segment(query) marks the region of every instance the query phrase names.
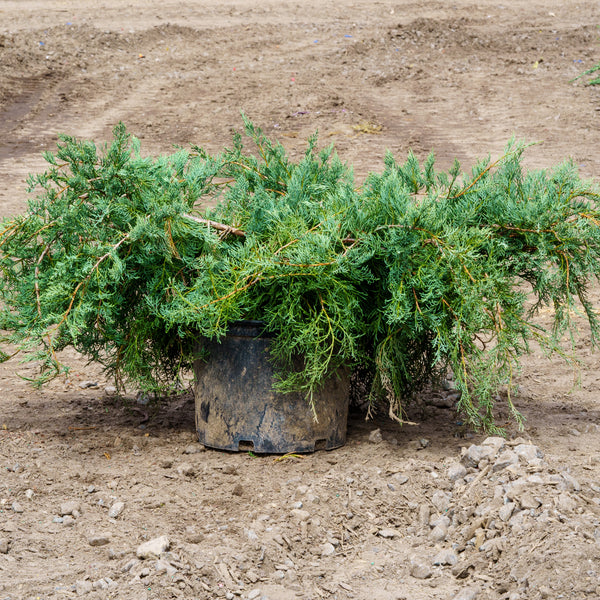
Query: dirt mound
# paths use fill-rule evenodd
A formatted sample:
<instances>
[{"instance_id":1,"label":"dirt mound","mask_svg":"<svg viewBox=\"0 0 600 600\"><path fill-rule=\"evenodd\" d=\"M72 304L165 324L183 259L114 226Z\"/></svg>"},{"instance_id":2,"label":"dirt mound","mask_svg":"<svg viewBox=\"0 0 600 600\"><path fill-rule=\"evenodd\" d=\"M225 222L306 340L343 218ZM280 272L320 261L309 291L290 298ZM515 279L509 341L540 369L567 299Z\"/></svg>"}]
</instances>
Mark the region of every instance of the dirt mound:
<instances>
[{"instance_id":1,"label":"dirt mound","mask_svg":"<svg viewBox=\"0 0 600 600\"><path fill-rule=\"evenodd\" d=\"M451 598L468 590L472 598L500 599L598 596L600 486L546 460L540 448L522 439L488 438L436 458L428 439L400 440L389 423L382 431L352 420L348 446L335 452L284 458L210 452L195 442L189 417L194 412L190 399L183 399L149 418L148 409L137 403L121 405L107 399L102 404L110 413L97 414L98 400L63 400L64 422L78 422L68 428L55 419L52 429L0 432L6 486L1 499L5 520L0 534L1 598L27 598L34 594L59 598L74 593L92 598L185 597L271 598L354 597L401 598ZM53 403L35 403L35 411L44 420Z\"/></svg>"}]
</instances>

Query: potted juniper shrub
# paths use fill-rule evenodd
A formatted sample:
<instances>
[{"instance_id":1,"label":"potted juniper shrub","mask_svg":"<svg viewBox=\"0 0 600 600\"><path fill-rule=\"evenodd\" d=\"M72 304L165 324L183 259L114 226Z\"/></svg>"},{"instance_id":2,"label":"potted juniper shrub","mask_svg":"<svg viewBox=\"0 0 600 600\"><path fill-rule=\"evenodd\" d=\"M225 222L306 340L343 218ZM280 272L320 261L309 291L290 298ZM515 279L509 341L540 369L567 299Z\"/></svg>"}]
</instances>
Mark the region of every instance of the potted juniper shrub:
<instances>
[{"instance_id":1,"label":"potted juniper shrub","mask_svg":"<svg viewBox=\"0 0 600 600\"><path fill-rule=\"evenodd\" d=\"M370 405L384 405L392 417L402 422L407 401L425 384L451 369L461 397L457 407L473 427L498 432L493 416L499 388L516 421L523 419L511 402L514 376L533 339L550 353L560 350L564 333L575 330L571 316L579 310L589 319L594 343L599 324L586 292L600 270L600 216L597 187L581 180L573 164L568 161L548 171L525 171L521 163L525 145L512 141L498 161L481 160L466 174L457 163L447 171L436 171L433 154L421 165L411 152L402 164L386 154L382 171L371 173L358 188L350 167L339 160L331 146L318 152L316 136L309 139L304 156L296 162L244 117L245 131L254 144L248 152L237 135L231 147L214 156L197 147L156 158L142 157L138 141L119 124L110 143L98 149L95 143L62 136L55 154L47 153L48 170L29 178L31 196L26 214L5 221L0 232L1 293L5 339L41 365L40 384L64 370L57 353L69 346L102 365L121 387L130 382L147 391L174 387L183 374L195 370L198 432L204 444L233 449L250 445L257 451L304 451L344 443L349 380L358 372L368 384L365 394ZM554 322L548 331L532 320L539 309L548 305L554 309ZM235 354L249 360L236 371L231 362Z\"/></svg>"}]
</instances>

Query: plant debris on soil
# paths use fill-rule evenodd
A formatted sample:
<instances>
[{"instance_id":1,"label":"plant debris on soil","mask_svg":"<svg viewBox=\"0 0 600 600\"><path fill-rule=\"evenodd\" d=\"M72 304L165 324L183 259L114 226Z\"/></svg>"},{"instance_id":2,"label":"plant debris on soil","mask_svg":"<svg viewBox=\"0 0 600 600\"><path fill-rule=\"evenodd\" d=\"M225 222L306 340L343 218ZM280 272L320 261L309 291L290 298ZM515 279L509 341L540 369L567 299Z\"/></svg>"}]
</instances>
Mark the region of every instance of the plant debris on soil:
<instances>
[{"instance_id":1,"label":"plant debris on soil","mask_svg":"<svg viewBox=\"0 0 600 600\"><path fill-rule=\"evenodd\" d=\"M345 448L286 458L207 450L196 441L192 394L154 403L134 389L119 397L97 366L66 350L70 375L36 391L22 377L33 377L36 366L13 359L0 367L0 599L268 598L272 600L337 598L522 600L600 598L600 452L597 355L591 353L589 333L582 321L577 350L583 361L578 371L536 350L524 361L514 402L526 420L522 432L500 410L494 417L508 431L505 440L472 434L456 411L455 390L424 390L402 427L381 415L365 423L363 413L351 415ZM42 151L54 150L58 133L106 141L118 120L142 140L147 153L160 154L195 144L217 152L239 128L241 110L297 158L304 150L304 140L317 129L323 146L333 142L341 158L354 166L357 181L380 165L387 148L401 158L411 148L421 161L433 150L441 168L449 168L456 157L466 166L482 155L498 156L510 137L540 142L527 153L528 168L544 168L571 156L583 176L598 179L600 164L598 117L600 89L574 77L598 63L600 6L590 1L562 5L548 1L422 3L406 2L216 2L106 0L101 7L93 2L22 0L1 3L0 18L0 202L5 216L21 213L26 204L25 176L44 168ZM548 325L550 315L542 312L539 321Z\"/></svg>"}]
</instances>

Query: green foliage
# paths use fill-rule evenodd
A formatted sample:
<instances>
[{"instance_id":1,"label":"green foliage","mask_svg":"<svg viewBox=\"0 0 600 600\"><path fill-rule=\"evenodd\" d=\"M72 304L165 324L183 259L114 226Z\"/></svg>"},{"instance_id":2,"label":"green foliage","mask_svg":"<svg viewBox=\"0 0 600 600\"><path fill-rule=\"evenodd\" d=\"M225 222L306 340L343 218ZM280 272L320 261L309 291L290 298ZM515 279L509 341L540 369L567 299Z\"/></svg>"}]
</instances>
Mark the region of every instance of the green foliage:
<instances>
[{"instance_id":1,"label":"green foliage","mask_svg":"<svg viewBox=\"0 0 600 600\"><path fill-rule=\"evenodd\" d=\"M404 401L435 375L451 367L462 395L460 407L474 426L494 430L493 407L499 388L512 385L513 374L533 338L550 352L558 349L566 331L572 331L571 314L581 306L591 325L595 343L599 323L586 295L588 284L600 272L600 215L596 188L580 179L571 162L550 171L523 172L523 145L512 142L498 162L480 161L467 176L457 163L447 172L437 172L432 155L421 166L413 154L401 165L388 153L382 173L370 173L363 187L355 190L352 172L329 147L319 153L313 136L302 159L292 163L282 146L267 139L259 129L245 119L246 132L254 141L256 154L246 153L238 135L232 147L213 157L199 147L154 159L140 157L138 142L118 124L111 143L99 151L93 143L62 136L56 154L46 154L49 170L30 179L31 191L37 191L25 215L4 222L0 236L0 295L4 304L3 323L10 340L44 366L40 382L62 371L55 353L69 345L101 365L121 383L128 378L146 390L172 385L201 351L203 339L220 339L236 319L259 319L273 335L272 354L279 364L280 390L303 390L309 400L324 378L340 366L371 373L371 400L387 400L391 412L402 419ZM554 327L547 332L531 321L536 312L548 304L555 309ZM303 355L303 370L293 367Z\"/></svg>"},{"instance_id":2,"label":"green foliage","mask_svg":"<svg viewBox=\"0 0 600 600\"><path fill-rule=\"evenodd\" d=\"M582 73L577 77L573 80L579 79L587 75L591 75L600 72L600 62L595 65ZM586 85L600 85L600 76L596 75L586 82Z\"/></svg>"}]
</instances>

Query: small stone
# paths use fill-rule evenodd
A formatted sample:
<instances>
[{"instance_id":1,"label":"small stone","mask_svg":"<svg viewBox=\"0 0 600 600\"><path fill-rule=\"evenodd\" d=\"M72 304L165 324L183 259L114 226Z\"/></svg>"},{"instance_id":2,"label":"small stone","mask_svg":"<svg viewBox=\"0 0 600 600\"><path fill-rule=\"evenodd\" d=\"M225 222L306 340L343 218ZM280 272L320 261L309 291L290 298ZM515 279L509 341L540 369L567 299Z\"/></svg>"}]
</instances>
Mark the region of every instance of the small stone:
<instances>
[{"instance_id":1,"label":"small stone","mask_svg":"<svg viewBox=\"0 0 600 600\"><path fill-rule=\"evenodd\" d=\"M293 517L294 517L300 521L307 521L310 517L310 513L307 511L300 509L292 509L291 513Z\"/></svg>"},{"instance_id":2,"label":"small stone","mask_svg":"<svg viewBox=\"0 0 600 600\"><path fill-rule=\"evenodd\" d=\"M64 518L62 517L57 516L55 517L54 517L52 522L54 523L61 524L64 522Z\"/></svg>"},{"instance_id":3,"label":"small stone","mask_svg":"<svg viewBox=\"0 0 600 600\"><path fill-rule=\"evenodd\" d=\"M508 522L511 528L513 528L513 534L515 530L516 531L520 531L526 518L527 513L524 511L515 511Z\"/></svg>"},{"instance_id":4,"label":"small stone","mask_svg":"<svg viewBox=\"0 0 600 600\"><path fill-rule=\"evenodd\" d=\"M77 595L84 595L92 591L93 587L92 582L83 580L77 580L75 586L75 590Z\"/></svg>"},{"instance_id":5,"label":"small stone","mask_svg":"<svg viewBox=\"0 0 600 600\"><path fill-rule=\"evenodd\" d=\"M85 389L94 387L98 387L98 382L89 380L87 381L82 381L79 385L80 389Z\"/></svg>"},{"instance_id":6,"label":"small stone","mask_svg":"<svg viewBox=\"0 0 600 600\"><path fill-rule=\"evenodd\" d=\"M445 515L439 516L432 515L430 522L430 526L433 528L437 526L441 526L447 529L450 525L451 522L449 517Z\"/></svg>"},{"instance_id":7,"label":"small stone","mask_svg":"<svg viewBox=\"0 0 600 600\"><path fill-rule=\"evenodd\" d=\"M530 492L524 492L519 498L519 503L522 509L535 509L539 507L542 503Z\"/></svg>"},{"instance_id":8,"label":"small stone","mask_svg":"<svg viewBox=\"0 0 600 600\"><path fill-rule=\"evenodd\" d=\"M68 527L73 527L75 524L75 520L73 516L69 515L64 515L66 516L62 517L62 522L63 526Z\"/></svg>"},{"instance_id":9,"label":"small stone","mask_svg":"<svg viewBox=\"0 0 600 600\"><path fill-rule=\"evenodd\" d=\"M391 477L393 478L395 483L402 485L408 482L409 480L408 476L405 475L400 473L396 473Z\"/></svg>"},{"instance_id":10,"label":"small stone","mask_svg":"<svg viewBox=\"0 0 600 600\"><path fill-rule=\"evenodd\" d=\"M546 464L544 460L540 458L537 458L532 460L528 463L528 467L538 472L542 470L546 467Z\"/></svg>"},{"instance_id":11,"label":"small stone","mask_svg":"<svg viewBox=\"0 0 600 600\"><path fill-rule=\"evenodd\" d=\"M133 567L141 563L138 559L134 558L135 559L131 559L121 567L121 573L126 573L132 570Z\"/></svg>"},{"instance_id":12,"label":"small stone","mask_svg":"<svg viewBox=\"0 0 600 600\"><path fill-rule=\"evenodd\" d=\"M322 545L320 554L324 557L329 556L331 556L335 554L335 547L330 543L328 542Z\"/></svg>"},{"instance_id":13,"label":"small stone","mask_svg":"<svg viewBox=\"0 0 600 600\"><path fill-rule=\"evenodd\" d=\"M204 536L201 532L197 531L194 526L187 526L185 531L186 535L186 540L188 543L197 544L204 540Z\"/></svg>"},{"instance_id":14,"label":"small stone","mask_svg":"<svg viewBox=\"0 0 600 600\"><path fill-rule=\"evenodd\" d=\"M182 463L177 466L177 471L179 475L186 477L191 477L195 476L196 472L195 468L192 464L188 463Z\"/></svg>"},{"instance_id":15,"label":"small stone","mask_svg":"<svg viewBox=\"0 0 600 600\"><path fill-rule=\"evenodd\" d=\"M93 581L92 588L95 590L101 590L108 589L108 584L104 579L100 579L94 582Z\"/></svg>"},{"instance_id":16,"label":"small stone","mask_svg":"<svg viewBox=\"0 0 600 600\"><path fill-rule=\"evenodd\" d=\"M14 512L19 514L24 512L24 510L21 504L20 503L15 501L12 505L12 509Z\"/></svg>"},{"instance_id":17,"label":"small stone","mask_svg":"<svg viewBox=\"0 0 600 600\"><path fill-rule=\"evenodd\" d=\"M425 448L429 446L430 445L430 441L429 440L425 438L421 438L420 440L419 438L419 444L420 448Z\"/></svg>"},{"instance_id":18,"label":"small stone","mask_svg":"<svg viewBox=\"0 0 600 600\"><path fill-rule=\"evenodd\" d=\"M243 496L245 491L245 487L240 483L237 483L232 490L232 494L239 497Z\"/></svg>"},{"instance_id":19,"label":"small stone","mask_svg":"<svg viewBox=\"0 0 600 600\"><path fill-rule=\"evenodd\" d=\"M198 443L194 444L191 444L187 446L184 450L184 454L189 455L205 452L206 448L202 445Z\"/></svg>"},{"instance_id":20,"label":"small stone","mask_svg":"<svg viewBox=\"0 0 600 600\"><path fill-rule=\"evenodd\" d=\"M463 561L458 563L452 567L451 571L453 576L454 576L458 579L463 579L467 578L474 568L473 562L466 560L468 561Z\"/></svg>"},{"instance_id":21,"label":"small stone","mask_svg":"<svg viewBox=\"0 0 600 600\"><path fill-rule=\"evenodd\" d=\"M494 538L488 539L482 543L479 547L479 551L487 555L487 558L496 556L496 560L499 557L500 553L504 551L506 547L506 538L502 537L496 537Z\"/></svg>"},{"instance_id":22,"label":"small stone","mask_svg":"<svg viewBox=\"0 0 600 600\"><path fill-rule=\"evenodd\" d=\"M522 444L530 444L531 442L527 440L520 436L519 436L509 441L510 445L514 446Z\"/></svg>"},{"instance_id":23,"label":"small stone","mask_svg":"<svg viewBox=\"0 0 600 600\"><path fill-rule=\"evenodd\" d=\"M467 473L465 466L459 463L454 463L449 466L447 471L447 475L450 481L454 482L465 477Z\"/></svg>"},{"instance_id":24,"label":"small stone","mask_svg":"<svg viewBox=\"0 0 600 600\"><path fill-rule=\"evenodd\" d=\"M430 566L424 562L416 561L411 564L410 572L411 576L417 579L429 579L432 575L432 571Z\"/></svg>"},{"instance_id":25,"label":"small stone","mask_svg":"<svg viewBox=\"0 0 600 600\"><path fill-rule=\"evenodd\" d=\"M540 586L539 591L541 598L544 599L552 597L554 595L552 591L549 587L545 586L541 585L543 586Z\"/></svg>"},{"instance_id":26,"label":"small stone","mask_svg":"<svg viewBox=\"0 0 600 600\"><path fill-rule=\"evenodd\" d=\"M514 447L514 451L519 457L523 461L529 464L531 462L537 459L542 459L544 455L540 449L536 446L532 444L520 444Z\"/></svg>"},{"instance_id":27,"label":"small stone","mask_svg":"<svg viewBox=\"0 0 600 600\"><path fill-rule=\"evenodd\" d=\"M381 443L383 440L382 433L381 435L381 431L379 428L370 432L368 440L370 443L377 444Z\"/></svg>"},{"instance_id":28,"label":"small stone","mask_svg":"<svg viewBox=\"0 0 600 600\"><path fill-rule=\"evenodd\" d=\"M577 508L577 502L566 492L561 492L555 500L556 505L557 509L561 512L567 513L572 512Z\"/></svg>"},{"instance_id":29,"label":"small stone","mask_svg":"<svg viewBox=\"0 0 600 600\"><path fill-rule=\"evenodd\" d=\"M423 503L419 507L419 515L418 520L420 525L423 526L427 525L429 523L431 511L428 504Z\"/></svg>"},{"instance_id":30,"label":"small stone","mask_svg":"<svg viewBox=\"0 0 600 600\"><path fill-rule=\"evenodd\" d=\"M162 560L158 560L155 565L155 567L157 574L165 574L170 577L172 577L177 573L177 569L172 565L166 561Z\"/></svg>"},{"instance_id":31,"label":"small stone","mask_svg":"<svg viewBox=\"0 0 600 600\"><path fill-rule=\"evenodd\" d=\"M458 556L451 550L446 549L439 552L435 557L432 564L437 566L444 565L448 565L452 566L458 564Z\"/></svg>"},{"instance_id":32,"label":"small stone","mask_svg":"<svg viewBox=\"0 0 600 600\"><path fill-rule=\"evenodd\" d=\"M9 550L9 540L5 538L0 538L0 554L7 554Z\"/></svg>"},{"instance_id":33,"label":"small stone","mask_svg":"<svg viewBox=\"0 0 600 600\"><path fill-rule=\"evenodd\" d=\"M76 516L81 513L81 504L77 501L72 500L64 502L60 505L60 516L71 515Z\"/></svg>"},{"instance_id":34,"label":"small stone","mask_svg":"<svg viewBox=\"0 0 600 600\"><path fill-rule=\"evenodd\" d=\"M138 558L144 559L154 557L159 557L161 554L169 549L170 545L169 539L165 536L160 536L142 544L137 549L136 554Z\"/></svg>"},{"instance_id":35,"label":"small stone","mask_svg":"<svg viewBox=\"0 0 600 600\"><path fill-rule=\"evenodd\" d=\"M392 529L381 529L378 533L379 536L388 539L392 539L399 536L399 532L396 531Z\"/></svg>"},{"instance_id":36,"label":"small stone","mask_svg":"<svg viewBox=\"0 0 600 600\"><path fill-rule=\"evenodd\" d=\"M463 465L468 468L473 468L478 467L481 462L485 459L490 460L495 454L494 448L488 445L487 446L479 445L471 445L467 450L467 451L461 459Z\"/></svg>"},{"instance_id":37,"label":"small stone","mask_svg":"<svg viewBox=\"0 0 600 600\"><path fill-rule=\"evenodd\" d=\"M519 458L517 454L511 450L505 450L499 455L497 459L494 463L492 467L492 472L497 472L507 468L512 465L515 465L519 463Z\"/></svg>"},{"instance_id":38,"label":"small stone","mask_svg":"<svg viewBox=\"0 0 600 600\"><path fill-rule=\"evenodd\" d=\"M25 495L27 499L32 500L32 499L34 495L34 491L32 489L28 489L25 491Z\"/></svg>"},{"instance_id":39,"label":"small stone","mask_svg":"<svg viewBox=\"0 0 600 600\"><path fill-rule=\"evenodd\" d=\"M261 594L261 590L259 589L254 589L249 592L247 596L248 600L254 600L260 596Z\"/></svg>"},{"instance_id":40,"label":"small stone","mask_svg":"<svg viewBox=\"0 0 600 600\"><path fill-rule=\"evenodd\" d=\"M93 534L88 537L88 541L89 545L94 547L106 545L110 542L110 534Z\"/></svg>"},{"instance_id":41,"label":"small stone","mask_svg":"<svg viewBox=\"0 0 600 600\"><path fill-rule=\"evenodd\" d=\"M479 594L479 589L472 587L468 587L462 589L454 596L452 600L475 600Z\"/></svg>"},{"instance_id":42,"label":"small stone","mask_svg":"<svg viewBox=\"0 0 600 600\"><path fill-rule=\"evenodd\" d=\"M526 481L533 484L538 485L546 485L548 482L548 480L538 474L533 474L528 476L527 475Z\"/></svg>"},{"instance_id":43,"label":"small stone","mask_svg":"<svg viewBox=\"0 0 600 600\"><path fill-rule=\"evenodd\" d=\"M513 464L506 467L506 472L510 474L511 478L519 478L524 476L525 472L523 468L520 464Z\"/></svg>"},{"instance_id":44,"label":"small stone","mask_svg":"<svg viewBox=\"0 0 600 600\"><path fill-rule=\"evenodd\" d=\"M452 497L451 493L438 490L433 495L431 501L434 507L441 513L445 512L449 508Z\"/></svg>"},{"instance_id":45,"label":"small stone","mask_svg":"<svg viewBox=\"0 0 600 600\"><path fill-rule=\"evenodd\" d=\"M115 519L120 516L123 511L125 506L123 501L116 501L111 507L108 514L109 518L111 518Z\"/></svg>"},{"instance_id":46,"label":"small stone","mask_svg":"<svg viewBox=\"0 0 600 600\"><path fill-rule=\"evenodd\" d=\"M504 522L508 522L512 515L516 506L515 502L508 502L501 507L499 511L499 518Z\"/></svg>"},{"instance_id":47,"label":"small stone","mask_svg":"<svg viewBox=\"0 0 600 600\"><path fill-rule=\"evenodd\" d=\"M573 491L577 492L581 491L581 486L579 482L571 475L565 471L561 472L561 476L564 481L564 485L563 487L569 491Z\"/></svg>"},{"instance_id":48,"label":"small stone","mask_svg":"<svg viewBox=\"0 0 600 600\"><path fill-rule=\"evenodd\" d=\"M430 534L431 537L434 542L441 542L445 540L447 536L448 532L448 528L442 523L440 523L433 528Z\"/></svg>"},{"instance_id":49,"label":"small stone","mask_svg":"<svg viewBox=\"0 0 600 600\"><path fill-rule=\"evenodd\" d=\"M117 389L115 386L109 385L107 386L105 386L104 390L107 395L114 395L117 393Z\"/></svg>"},{"instance_id":50,"label":"small stone","mask_svg":"<svg viewBox=\"0 0 600 600\"><path fill-rule=\"evenodd\" d=\"M493 447L496 454L497 453L503 450L505 446L505 442L504 438L497 436L490 436L483 441L481 445Z\"/></svg>"},{"instance_id":51,"label":"small stone","mask_svg":"<svg viewBox=\"0 0 600 600\"><path fill-rule=\"evenodd\" d=\"M259 577L257 573L250 569L250 570L247 571L245 575L247 580L251 583L256 583L259 579Z\"/></svg>"}]
</instances>

